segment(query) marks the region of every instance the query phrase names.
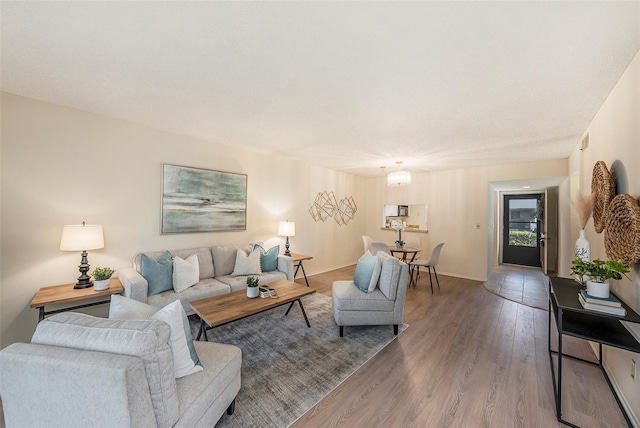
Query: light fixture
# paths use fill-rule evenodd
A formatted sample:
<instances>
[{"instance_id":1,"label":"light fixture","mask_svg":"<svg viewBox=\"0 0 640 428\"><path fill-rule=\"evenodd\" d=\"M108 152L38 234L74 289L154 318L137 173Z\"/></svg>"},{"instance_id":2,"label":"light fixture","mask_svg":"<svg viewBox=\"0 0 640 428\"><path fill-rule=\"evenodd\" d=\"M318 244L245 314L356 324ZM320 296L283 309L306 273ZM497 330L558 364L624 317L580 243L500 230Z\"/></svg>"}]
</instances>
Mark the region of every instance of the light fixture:
<instances>
[{"instance_id":1,"label":"light fixture","mask_svg":"<svg viewBox=\"0 0 640 428\"><path fill-rule=\"evenodd\" d=\"M83 222L82 225L68 225L64 226L60 245L60 250L67 251L82 251L81 262L79 266L79 270L81 274L74 288L79 289L87 288L93 285L91 278L87 273L90 267L87 256L87 250L91 250L104 248L104 244L103 229L101 225L88 225Z\"/></svg>"},{"instance_id":2,"label":"light fixture","mask_svg":"<svg viewBox=\"0 0 640 428\"><path fill-rule=\"evenodd\" d=\"M284 255L289 256L291 255L289 248L289 237L295 236L295 223L287 221L280 221L277 234L280 236L286 236L285 251Z\"/></svg>"},{"instance_id":3,"label":"light fixture","mask_svg":"<svg viewBox=\"0 0 640 428\"><path fill-rule=\"evenodd\" d=\"M398 171L395 171L388 174L387 179L388 186L402 186L407 185L411 183L411 176L410 172L400 170L400 167L403 161L397 161L396 163L398 166Z\"/></svg>"}]
</instances>

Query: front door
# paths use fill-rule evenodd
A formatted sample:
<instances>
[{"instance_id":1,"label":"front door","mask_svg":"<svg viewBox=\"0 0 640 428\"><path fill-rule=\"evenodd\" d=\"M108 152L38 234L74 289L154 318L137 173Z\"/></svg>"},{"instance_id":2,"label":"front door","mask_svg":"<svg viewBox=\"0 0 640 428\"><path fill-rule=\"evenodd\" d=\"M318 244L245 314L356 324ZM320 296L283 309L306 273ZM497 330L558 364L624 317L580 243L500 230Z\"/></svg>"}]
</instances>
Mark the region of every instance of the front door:
<instances>
[{"instance_id":1,"label":"front door","mask_svg":"<svg viewBox=\"0 0 640 428\"><path fill-rule=\"evenodd\" d=\"M540 254L540 243L539 220L537 212L542 196L541 194L526 194L524 195L504 195L503 240L503 263L522 265L537 267L541 267Z\"/></svg>"}]
</instances>

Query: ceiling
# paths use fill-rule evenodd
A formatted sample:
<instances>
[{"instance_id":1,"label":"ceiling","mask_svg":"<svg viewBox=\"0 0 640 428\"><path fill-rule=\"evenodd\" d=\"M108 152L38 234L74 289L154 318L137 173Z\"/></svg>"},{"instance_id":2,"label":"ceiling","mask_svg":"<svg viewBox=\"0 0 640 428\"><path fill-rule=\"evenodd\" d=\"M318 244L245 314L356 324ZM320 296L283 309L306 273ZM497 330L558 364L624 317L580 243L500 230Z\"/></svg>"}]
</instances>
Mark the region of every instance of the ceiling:
<instances>
[{"instance_id":1,"label":"ceiling","mask_svg":"<svg viewBox=\"0 0 640 428\"><path fill-rule=\"evenodd\" d=\"M3 91L228 145L244 147L362 176L382 175L381 166L393 171L396 161L403 161L403 168L414 172L568 157L618 79L640 48L640 1L566 2L136 2L1 2L1 86Z\"/></svg>"}]
</instances>

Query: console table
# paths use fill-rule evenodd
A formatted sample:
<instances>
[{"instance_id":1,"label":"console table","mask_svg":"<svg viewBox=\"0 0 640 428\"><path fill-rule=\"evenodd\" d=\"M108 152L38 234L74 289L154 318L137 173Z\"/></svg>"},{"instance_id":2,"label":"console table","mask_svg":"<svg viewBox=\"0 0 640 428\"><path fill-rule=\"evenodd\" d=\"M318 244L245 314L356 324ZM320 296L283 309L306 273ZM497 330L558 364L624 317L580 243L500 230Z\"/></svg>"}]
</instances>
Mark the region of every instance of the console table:
<instances>
[{"instance_id":1,"label":"console table","mask_svg":"<svg viewBox=\"0 0 640 428\"><path fill-rule=\"evenodd\" d=\"M628 424L631 428L631 422L620 401L602 364L602 345L620 348L640 354L640 342L621 324L621 320L633 323L640 323L640 315L623 302L622 305L626 310L628 314L624 317L584 309L578 300L577 295L582 287L572 279L564 278L550 278L549 287L549 312L548 345L552 379L556 408L557 420L566 425L574 427L577 426L563 419L561 403L562 397L562 359L565 357L599 366ZM598 343L598 359L597 363L563 353L562 348L563 334ZM558 332L557 352L551 349L551 336L552 314L555 318ZM558 359L556 379L552 355L557 353Z\"/></svg>"},{"instance_id":2,"label":"console table","mask_svg":"<svg viewBox=\"0 0 640 428\"><path fill-rule=\"evenodd\" d=\"M43 320L45 316L67 311L109 303L111 294L121 294L124 290L120 280L113 276L110 280L110 287L104 290L97 291L92 287L81 289L75 289L73 284L45 287L40 288L34 297L31 302L30 307L39 309L39 321ZM106 299L100 301L71 306L61 309L45 311L45 305L56 305L82 302L101 297Z\"/></svg>"}]
</instances>

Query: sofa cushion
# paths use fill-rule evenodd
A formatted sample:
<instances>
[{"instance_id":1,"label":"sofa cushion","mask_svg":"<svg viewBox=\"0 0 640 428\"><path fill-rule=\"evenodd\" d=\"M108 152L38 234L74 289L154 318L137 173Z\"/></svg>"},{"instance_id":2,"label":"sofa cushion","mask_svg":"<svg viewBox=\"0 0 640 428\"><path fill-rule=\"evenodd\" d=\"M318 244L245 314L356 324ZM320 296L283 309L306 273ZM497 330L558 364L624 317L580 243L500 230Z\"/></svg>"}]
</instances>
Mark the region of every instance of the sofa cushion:
<instances>
[{"instance_id":1,"label":"sofa cushion","mask_svg":"<svg viewBox=\"0 0 640 428\"><path fill-rule=\"evenodd\" d=\"M388 299L395 300L396 298L398 284L403 263L399 260L389 255L380 256L383 260L382 267L380 274L380 278L378 284L379 288Z\"/></svg>"},{"instance_id":2,"label":"sofa cushion","mask_svg":"<svg viewBox=\"0 0 640 428\"><path fill-rule=\"evenodd\" d=\"M202 280L193 286L178 294L172 289L168 291L147 297L147 303L159 307L163 307L178 299L179 299L186 313L190 315L194 313L188 302L208 297L229 293L231 290L229 286L219 281L215 278L211 278Z\"/></svg>"},{"instance_id":3,"label":"sofa cushion","mask_svg":"<svg viewBox=\"0 0 640 428\"><path fill-rule=\"evenodd\" d=\"M148 294L151 295L173 289L172 278L172 274L173 264L171 254L166 250L158 259L153 259L144 254L141 255L140 273L148 281Z\"/></svg>"},{"instance_id":4,"label":"sofa cushion","mask_svg":"<svg viewBox=\"0 0 640 428\"><path fill-rule=\"evenodd\" d=\"M232 291L236 291L246 289L246 278L250 275L244 276L240 276L224 275L226 276L217 277L216 279L223 283L228 285ZM286 273L278 271L263 273L258 276L259 281L259 285L264 285L278 281L284 280L288 279Z\"/></svg>"},{"instance_id":5,"label":"sofa cushion","mask_svg":"<svg viewBox=\"0 0 640 428\"><path fill-rule=\"evenodd\" d=\"M179 400L181 417L177 427L190 427L202 425L201 415L212 406L218 406L217 414L223 413L236 396L240 388L242 353L239 347L230 345L206 342L195 342L196 348L207 370L176 380Z\"/></svg>"},{"instance_id":6,"label":"sofa cushion","mask_svg":"<svg viewBox=\"0 0 640 428\"><path fill-rule=\"evenodd\" d=\"M157 319L166 322L171 328L170 344L172 351L175 377L179 378L203 370L193 344L189 322L179 300L177 300L164 307L160 308L117 295L112 295L109 315L109 319Z\"/></svg>"},{"instance_id":7,"label":"sofa cushion","mask_svg":"<svg viewBox=\"0 0 640 428\"><path fill-rule=\"evenodd\" d=\"M235 267L231 275L233 276L250 275L259 275L262 273L260 263L260 252L258 249L252 250L250 254L248 255L243 251L239 249L236 253Z\"/></svg>"},{"instance_id":8,"label":"sofa cushion","mask_svg":"<svg viewBox=\"0 0 640 428\"><path fill-rule=\"evenodd\" d=\"M38 324L31 343L135 356L143 360L153 407L159 428L172 427L179 418L179 404L173 367L172 354L169 344L170 328L166 323L155 320L110 320L72 312L66 312L51 316Z\"/></svg>"},{"instance_id":9,"label":"sofa cushion","mask_svg":"<svg viewBox=\"0 0 640 428\"><path fill-rule=\"evenodd\" d=\"M333 283L332 291L334 311L384 311L393 312L395 305L395 301L389 299L382 293L380 289L375 289L370 293L364 293L357 287L353 281L337 281Z\"/></svg>"},{"instance_id":10,"label":"sofa cushion","mask_svg":"<svg viewBox=\"0 0 640 428\"><path fill-rule=\"evenodd\" d=\"M374 272L379 264L378 257L373 255L368 251L362 256L361 256L357 263L354 275L354 283L362 292L369 293L370 283L373 283L372 292L377 280L377 275L374 279Z\"/></svg>"},{"instance_id":11,"label":"sofa cushion","mask_svg":"<svg viewBox=\"0 0 640 428\"><path fill-rule=\"evenodd\" d=\"M178 256L184 259L193 254L197 254L198 258L200 273L200 279L211 278L215 276L214 269L210 247L199 247L188 249L174 250L170 252L172 257ZM139 272L141 272L141 258L142 254L137 254L133 260L133 267ZM153 252L144 252L146 256L155 260L162 255L165 251L157 251Z\"/></svg>"},{"instance_id":12,"label":"sofa cushion","mask_svg":"<svg viewBox=\"0 0 640 428\"><path fill-rule=\"evenodd\" d=\"M254 245L245 245L243 246L236 245L232 246L215 246L211 248L211 252L213 259L214 270L216 277L227 275L231 274L233 272L235 265L237 250L240 249L248 255L252 250Z\"/></svg>"},{"instance_id":13,"label":"sofa cushion","mask_svg":"<svg viewBox=\"0 0 640 428\"><path fill-rule=\"evenodd\" d=\"M271 272L277 270L278 266L278 257L280 249L279 245L275 246L266 251L261 244L254 244L254 250L257 249L261 252L260 263L262 272Z\"/></svg>"},{"instance_id":14,"label":"sofa cushion","mask_svg":"<svg viewBox=\"0 0 640 428\"><path fill-rule=\"evenodd\" d=\"M176 255L173 260L173 290L179 293L183 291L199 282L199 264L197 254L193 254L184 259Z\"/></svg>"}]
</instances>

